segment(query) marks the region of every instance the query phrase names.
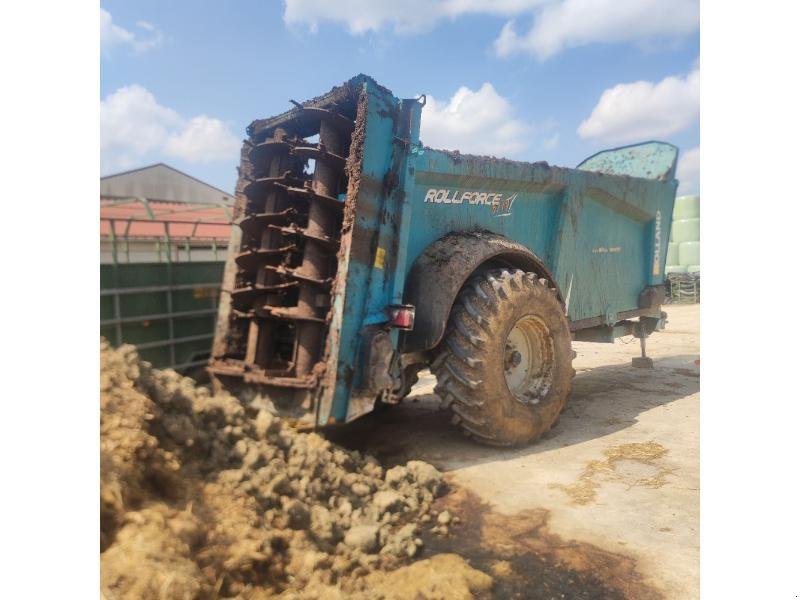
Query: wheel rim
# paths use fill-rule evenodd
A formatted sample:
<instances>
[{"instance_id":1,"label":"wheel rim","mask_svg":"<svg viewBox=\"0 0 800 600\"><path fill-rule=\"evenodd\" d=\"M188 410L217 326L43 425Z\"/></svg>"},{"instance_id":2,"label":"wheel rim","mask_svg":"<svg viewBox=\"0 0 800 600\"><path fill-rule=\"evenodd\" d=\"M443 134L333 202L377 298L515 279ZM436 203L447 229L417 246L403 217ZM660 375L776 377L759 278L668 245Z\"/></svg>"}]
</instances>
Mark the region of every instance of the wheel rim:
<instances>
[{"instance_id":1,"label":"wheel rim","mask_svg":"<svg viewBox=\"0 0 800 600\"><path fill-rule=\"evenodd\" d=\"M536 316L528 315L518 320L507 335L504 347L504 375L509 390L518 401L527 404L537 404L546 396L552 384L554 363L554 353L553 340L545 323Z\"/></svg>"}]
</instances>

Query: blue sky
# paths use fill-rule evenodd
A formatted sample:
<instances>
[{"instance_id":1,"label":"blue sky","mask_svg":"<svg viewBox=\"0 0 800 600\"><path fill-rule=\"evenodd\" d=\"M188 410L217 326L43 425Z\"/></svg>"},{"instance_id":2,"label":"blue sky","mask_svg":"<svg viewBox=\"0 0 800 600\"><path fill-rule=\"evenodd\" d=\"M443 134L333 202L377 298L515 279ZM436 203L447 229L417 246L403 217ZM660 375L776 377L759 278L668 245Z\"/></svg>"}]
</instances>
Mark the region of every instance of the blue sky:
<instances>
[{"instance_id":1,"label":"blue sky","mask_svg":"<svg viewBox=\"0 0 800 600\"><path fill-rule=\"evenodd\" d=\"M306 100L363 71L403 98L425 93L430 99L423 115L422 141L431 146L571 166L600 149L653 138L671 142L682 148L681 191L691 193L699 190L699 20L697 0L499 0L493 3L470 0L411 0L405 3L376 0L213 1L103 1L101 12L101 172L105 174L162 160L227 191L234 188L239 144L250 121L287 110L289 99Z\"/></svg>"}]
</instances>

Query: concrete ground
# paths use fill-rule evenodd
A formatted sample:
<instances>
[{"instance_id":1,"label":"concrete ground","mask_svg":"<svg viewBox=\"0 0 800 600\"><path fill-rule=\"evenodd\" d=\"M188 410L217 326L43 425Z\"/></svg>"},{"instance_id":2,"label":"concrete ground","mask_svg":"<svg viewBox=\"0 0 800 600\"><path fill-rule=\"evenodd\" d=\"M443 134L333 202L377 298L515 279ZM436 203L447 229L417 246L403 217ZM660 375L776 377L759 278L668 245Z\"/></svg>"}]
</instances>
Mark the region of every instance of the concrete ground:
<instances>
[{"instance_id":1,"label":"concrete ground","mask_svg":"<svg viewBox=\"0 0 800 600\"><path fill-rule=\"evenodd\" d=\"M516 574L523 578L496 597L667 598L683 599L699 597L699 305L669 305L667 328L648 339L648 353L656 362L653 370L631 368L631 358L639 355L638 340L624 339L611 344L574 343L576 374L572 395L559 422L542 440L528 448L509 450L485 448L464 438L450 426L433 392L434 378L426 374L403 405L348 425L340 440L358 440L355 446L374 454L389 464L415 459L427 460L447 473L455 491L440 506L464 515L463 532L453 526L448 541L431 537L430 546L438 551L473 552L479 565L492 570L497 577ZM564 577L548 579L558 569L566 569ZM480 524L470 529L470 519Z\"/></svg>"}]
</instances>

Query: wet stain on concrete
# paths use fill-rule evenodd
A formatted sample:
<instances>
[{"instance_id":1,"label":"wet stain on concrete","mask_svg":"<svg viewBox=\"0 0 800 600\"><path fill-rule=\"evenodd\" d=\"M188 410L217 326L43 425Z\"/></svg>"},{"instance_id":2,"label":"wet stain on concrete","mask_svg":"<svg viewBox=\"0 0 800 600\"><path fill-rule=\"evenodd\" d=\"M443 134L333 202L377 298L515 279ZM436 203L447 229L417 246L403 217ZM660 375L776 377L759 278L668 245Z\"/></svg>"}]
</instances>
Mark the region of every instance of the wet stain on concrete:
<instances>
[{"instance_id":1,"label":"wet stain on concrete","mask_svg":"<svg viewBox=\"0 0 800 600\"><path fill-rule=\"evenodd\" d=\"M678 382L665 382L664 385L674 389L681 389L685 387L684 383Z\"/></svg>"},{"instance_id":2,"label":"wet stain on concrete","mask_svg":"<svg viewBox=\"0 0 800 600\"><path fill-rule=\"evenodd\" d=\"M451 487L451 492L437 503L438 510L447 509L460 516L460 525L451 526L449 535L442 537L430 533L426 527L423 537L426 556L444 552L455 552L469 561L472 566L492 575L495 581L492 591L488 598L553 600L557 599L598 600L626 599L655 600L663 598L662 593L645 583L634 558L623 554L612 552L584 542L563 539L549 529L550 511L543 509L526 510L511 516L494 512L488 504L466 488Z\"/></svg>"},{"instance_id":3,"label":"wet stain on concrete","mask_svg":"<svg viewBox=\"0 0 800 600\"><path fill-rule=\"evenodd\" d=\"M601 483L612 481L626 484L629 488L636 487L659 488L665 484L667 476L673 473L676 469L667 467L658 462L669 451L657 442L649 441L612 446L603 451L605 459L588 462L575 483L567 485L555 483L550 484L550 488L559 489L569 496L573 505L585 505L595 501L597 494L597 490Z\"/></svg>"},{"instance_id":4,"label":"wet stain on concrete","mask_svg":"<svg viewBox=\"0 0 800 600\"><path fill-rule=\"evenodd\" d=\"M671 370L675 373L699 379L700 375L699 371L695 371L690 369L682 368L674 368Z\"/></svg>"}]
</instances>

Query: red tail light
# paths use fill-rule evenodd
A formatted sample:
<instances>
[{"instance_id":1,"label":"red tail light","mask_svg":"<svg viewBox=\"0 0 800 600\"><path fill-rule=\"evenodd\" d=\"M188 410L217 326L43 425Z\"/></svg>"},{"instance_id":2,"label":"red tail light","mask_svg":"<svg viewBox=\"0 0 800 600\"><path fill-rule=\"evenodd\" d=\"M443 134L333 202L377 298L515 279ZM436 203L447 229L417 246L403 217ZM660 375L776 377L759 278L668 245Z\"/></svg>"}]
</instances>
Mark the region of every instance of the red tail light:
<instances>
[{"instance_id":1,"label":"red tail light","mask_svg":"<svg viewBox=\"0 0 800 600\"><path fill-rule=\"evenodd\" d=\"M415 308L413 305L391 305L389 308L389 324L393 327L404 330L412 330L414 326Z\"/></svg>"}]
</instances>

